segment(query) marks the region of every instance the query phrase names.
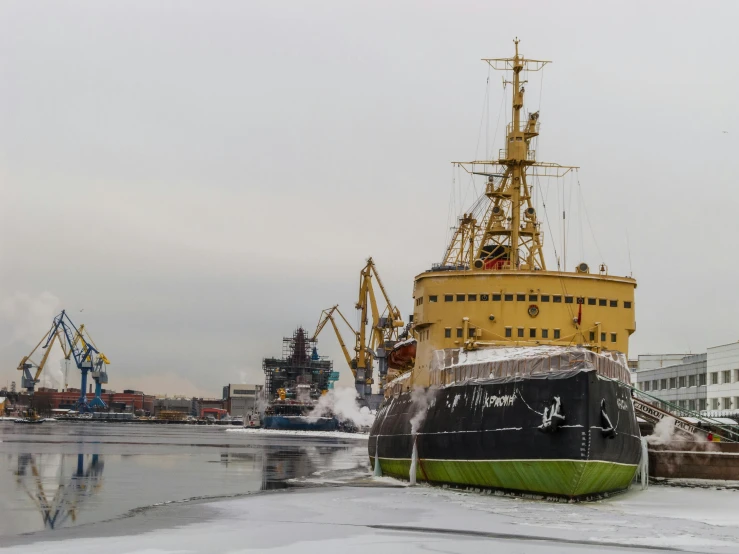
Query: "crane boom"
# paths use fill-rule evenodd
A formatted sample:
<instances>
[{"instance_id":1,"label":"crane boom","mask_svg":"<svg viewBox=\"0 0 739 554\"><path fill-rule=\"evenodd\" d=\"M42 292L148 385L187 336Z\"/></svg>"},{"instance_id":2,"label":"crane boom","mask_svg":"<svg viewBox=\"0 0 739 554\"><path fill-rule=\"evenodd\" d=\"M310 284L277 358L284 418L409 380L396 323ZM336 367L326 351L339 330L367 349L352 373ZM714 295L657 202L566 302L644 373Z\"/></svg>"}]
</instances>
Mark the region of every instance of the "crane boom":
<instances>
[{"instance_id":1,"label":"crane boom","mask_svg":"<svg viewBox=\"0 0 739 554\"><path fill-rule=\"evenodd\" d=\"M353 366L353 361L334 318L333 315L334 312L338 313L355 335L356 333L352 327L338 308L338 304L332 307L333 308L323 310L316 329L311 340L316 340L318 336L325 326L327 322L330 322L333 328L338 341L340 345L348 366L354 375L357 372Z\"/></svg>"}]
</instances>

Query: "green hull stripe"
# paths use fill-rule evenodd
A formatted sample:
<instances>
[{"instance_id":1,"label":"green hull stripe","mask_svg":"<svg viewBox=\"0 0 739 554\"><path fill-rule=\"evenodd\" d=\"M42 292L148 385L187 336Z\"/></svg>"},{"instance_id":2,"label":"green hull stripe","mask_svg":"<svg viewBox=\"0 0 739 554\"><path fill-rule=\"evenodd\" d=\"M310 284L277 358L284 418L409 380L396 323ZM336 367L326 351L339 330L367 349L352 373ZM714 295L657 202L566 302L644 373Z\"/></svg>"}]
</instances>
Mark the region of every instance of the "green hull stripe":
<instances>
[{"instance_id":1,"label":"green hull stripe","mask_svg":"<svg viewBox=\"0 0 739 554\"><path fill-rule=\"evenodd\" d=\"M552 494L573 497L626 489L633 479L637 466L602 461L568 460L498 460L494 461L444 460L420 460L416 473L417 480L430 482L511 490L535 493ZM410 460L380 458L380 464L384 475L408 479L410 470ZM373 468L375 459L371 458Z\"/></svg>"}]
</instances>

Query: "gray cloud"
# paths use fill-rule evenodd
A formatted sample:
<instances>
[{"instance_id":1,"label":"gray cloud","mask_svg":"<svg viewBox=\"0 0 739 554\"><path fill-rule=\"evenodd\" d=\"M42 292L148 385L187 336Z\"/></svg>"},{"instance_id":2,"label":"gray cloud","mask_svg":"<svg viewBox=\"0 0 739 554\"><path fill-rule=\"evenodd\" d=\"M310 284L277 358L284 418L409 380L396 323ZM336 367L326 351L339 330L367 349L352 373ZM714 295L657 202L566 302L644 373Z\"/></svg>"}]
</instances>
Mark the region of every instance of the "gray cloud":
<instances>
[{"instance_id":1,"label":"gray cloud","mask_svg":"<svg viewBox=\"0 0 739 554\"><path fill-rule=\"evenodd\" d=\"M510 55L515 34L527 55L554 60L541 82L532 76L528 101L538 105L541 87L542 133L537 157L581 166L580 183L597 242L571 227L570 268L583 255L592 265L600 262L599 249L613 274L633 271L638 280L637 327L630 353L696 350L737 339L733 313L739 299L733 280L739 262L728 252L739 230L734 189L738 84L732 63L738 39L732 26L738 12L733 2L713 3L710 13L696 4L669 2L619 4L527 3L516 7L480 2L309 3L223 2L34 3L6 1L0 9L0 303L48 294L86 325L111 360L111 387L119 389L145 383L159 391L198 390L218 395L221 384L242 379L261 380L261 356L279 353L282 338L300 323L312 328L321 309L338 302L351 313L360 269L366 256L373 255L396 303L410 312L413 275L439 260L444 247L452 174L449 161L492 150L501 93L498 73L490 75L490 123L478 133L488 70L478 58ZM4 313L4 346L0 351L0 380L17 379L17 360L29 349L26 321L20 338L16 320ZM336 340L326 335L321 348L342 367ZM547 238L550 267L557 232ZM472 199L465 180L456 194ZM556 196L551 188L548 200L554 218Z\"/></svg>"}]
</instances>

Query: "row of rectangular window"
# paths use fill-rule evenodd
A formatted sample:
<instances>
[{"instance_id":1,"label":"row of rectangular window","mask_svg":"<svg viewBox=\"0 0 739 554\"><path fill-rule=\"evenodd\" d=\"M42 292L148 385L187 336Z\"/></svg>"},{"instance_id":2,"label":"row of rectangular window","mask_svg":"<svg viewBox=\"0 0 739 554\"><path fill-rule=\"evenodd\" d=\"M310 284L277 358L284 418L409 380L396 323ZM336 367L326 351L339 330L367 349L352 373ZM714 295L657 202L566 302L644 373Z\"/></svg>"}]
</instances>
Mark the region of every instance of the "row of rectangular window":
<instances>
[{"instance_id":1,"label":"row of rectangular window","mask_svg":"<svg viewBox=\"0 0 739 554\"><path fill-rule=\"evenodd\" d=\"M693 375L677 377L666 379L647 381L642 382L641 386L642 390L646 392L652 390L654 391L689 387L704 386L706 385L706 374L699 374L697 375Z\"/></svg>"},{"instance_id":2,"label":"row of rectangular window","mask_svg":"<svg viewBox=\"0 0 739 554\"><path fill-rule=\"evenodd\" d=\"M595 331L589 331L589 339L591 343L596 341L596 335ZM600 342L607 342L607 332L600 332ZM613 343L617 342L617 333L610 333L610 339Z\"/></svg>"},{"instance_id":3,"label":"row of rectangular window","mask_svg":"<svg viewBox=\"0 0 739 554\"><path fill-rule=\"evenodd\" d=\"M516 301L527 301L527 294L492 293L494 294L444 294L444 301L447 302L479 301L497 301L514 301L514 296ZM565 304L571 304L575 302L575 296L549 295L544 294L540 295L528 295L528 302L545 302L562 303L563 299ZM601 306L618 307L618 300L611 300L600 298L587 298L587 304ZM433 303L438 302L438 295L429 295L429 302ZM632 306L632 301L623 301L624 308L630 309ZM422 298L416 301L416 305L423 304Z\"/></svg>"},{"instance_id":4,"label":"row of rectangular window","mask_svg":"<svg viewBox=\"0 0 739 554\"><path fill-rule=\"evenodd\" d=\"M739 397L724 397L720 398L714 398L710 399L710 410L727 410L739 405ZM689 400L682 400L674 401L673 404L677 404L678 407L685 410L696 411L702 411L707 409L708 399L691 399ZM661 404L663 409L670 410L671 407L667 404L663 402Z\"/></svg>"},{"instance_id":5,"label":"row of rectangular window","mask_svg":"<svg viewBox=\"0 0 739 554\"><path fill-rule=\"evenodd\" d=\"M739 397L734 397L733 402L731 397L725 397L721 398L714 398L710 399L711 403L711 410L718 410L720 409L725 410L731 409L733 407L739 406Z\"/></svg>"},{"instance_id":6,"label":"row of rectangular window","mask_svg":"<svg viewBox=\"0 0 739 554\"><path fill-rule=\"evenodd\" d=\"M739 369L737 370L726 370L719 372L712 372L710 375L710 385L727 384L739 381ZM719 381L719 376L721 377L721 381ZM732 377L732 371L733 373L733 380Z\"/></svg>"},{"instance_id":7,"label":"row of rectangular window","mask_svg":"<svg viewBox=\"0 0 739 554\"><path fill-rule=\"evenodd\" d=\"M528 338L537 338L537 332L540 331L541 337L543 339L549 339L549 329L545 329L529 328ZM526 338L525 332L525 328L518 327L516 333L518 338ZM505 327L505 338L512 338L513 334L513 327ZM560 339L561 335L560 329L554 329L552 338L556 339Z\"/></svg>"}]
</instances>

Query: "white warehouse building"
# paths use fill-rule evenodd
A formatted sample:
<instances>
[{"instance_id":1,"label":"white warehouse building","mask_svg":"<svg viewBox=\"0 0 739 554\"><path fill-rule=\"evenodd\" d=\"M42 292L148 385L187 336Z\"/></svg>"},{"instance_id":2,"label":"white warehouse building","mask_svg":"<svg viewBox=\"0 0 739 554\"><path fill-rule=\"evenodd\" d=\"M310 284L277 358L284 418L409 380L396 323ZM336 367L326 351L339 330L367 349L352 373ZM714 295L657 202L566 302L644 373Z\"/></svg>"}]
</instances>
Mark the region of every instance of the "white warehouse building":
<instances>
[{"instance_id":1,"label":"white warehouse building","mask_svg":"<svg viewBox=\"0 0 739 554\"><path fill-rule=\"evenodd\" d=\"M739 410L739 342L708 348L707 371L707 395L708 409L714 411Z\"/></svg>"}]
</instances>

